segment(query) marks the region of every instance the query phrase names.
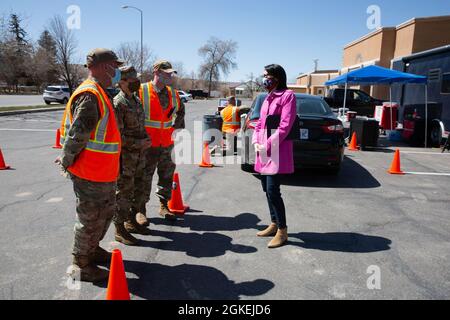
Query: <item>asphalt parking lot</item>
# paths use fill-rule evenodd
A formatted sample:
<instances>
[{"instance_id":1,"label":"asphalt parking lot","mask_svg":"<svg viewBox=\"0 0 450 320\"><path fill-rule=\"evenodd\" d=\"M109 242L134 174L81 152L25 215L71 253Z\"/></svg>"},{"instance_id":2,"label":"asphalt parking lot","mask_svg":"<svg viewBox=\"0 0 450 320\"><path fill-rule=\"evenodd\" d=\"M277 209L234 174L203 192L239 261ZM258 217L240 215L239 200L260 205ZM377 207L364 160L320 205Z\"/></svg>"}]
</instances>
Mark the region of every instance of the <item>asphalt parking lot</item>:
<instances>
[{"instance_id":1,"label":"asphalt parking lot","mask_svg":"<svg viewBox=\"0 0 450 320\"><path fill-rule=\"evenodd\" d=\"M387 173L394 155L394 149L388 146L373 151L347 153L342 171L337 177L306 170L284 180L282 190L287 209L290 243L277 251L265 248L269 240L257 238L254 234L269 223L267 206L257 176L240 171L240 165L221 165L212 169L203 169L194 164L183 164L178 167L184 199L191 208L183 220L170 224L158 218L156 199L153 195L148 207L151 218L152 236L139 236L144 241L142 247L125 247L114 242L112 226L102 244L106 249L121 248L132 299L295 299L450 299L450 175L416 175L394 176ZM71 248L75 218L75 200L70 181L62 178L53 162L60 152L51 148L62 114L56 112L0 117L0 146L6 162L14 169L0 172L0 299L77 299L100 300L105 298L106 284L100 286L83 283L79 289L68 286L65 272L71 262ZM438 150L401 147L403 171L446 174L450 173L450 153L442 154ZM216 101L194 101L187 104L187 130L194 131L194 121L201 121L204 114L213 114ZM368 286L374 269L379 271L379 287Z\"/></svg>"}]
</instances>

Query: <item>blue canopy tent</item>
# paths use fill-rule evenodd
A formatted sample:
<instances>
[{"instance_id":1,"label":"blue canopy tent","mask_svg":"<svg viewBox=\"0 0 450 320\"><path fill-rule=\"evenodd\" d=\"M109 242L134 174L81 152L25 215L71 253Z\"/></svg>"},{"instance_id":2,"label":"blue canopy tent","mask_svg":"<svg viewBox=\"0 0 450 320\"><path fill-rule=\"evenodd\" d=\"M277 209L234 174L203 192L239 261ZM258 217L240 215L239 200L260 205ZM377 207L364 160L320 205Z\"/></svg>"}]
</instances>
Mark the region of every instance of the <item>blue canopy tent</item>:
<instances>
[{"instance_id":1,"label":"blue canopy tent","mask_svg":"<svg viewBox=\"0 0 450 320\"><path fill-rule=\"evenodd\" d=\"M344 103L343 109L345 110L346 105L348 85L360 85L358 84L367 85L390 85L390 101L392 106L392 83L409 83L424 84L425 86L425 149L427 146L428 105L427 82L427 77L402 72L385 68L378 66L372 65L345 74L330 80L325 83L326 86L341 85L345 84ZM391 120L392 118L392 107L391 109Z\"/></svg>"}]
</instances>

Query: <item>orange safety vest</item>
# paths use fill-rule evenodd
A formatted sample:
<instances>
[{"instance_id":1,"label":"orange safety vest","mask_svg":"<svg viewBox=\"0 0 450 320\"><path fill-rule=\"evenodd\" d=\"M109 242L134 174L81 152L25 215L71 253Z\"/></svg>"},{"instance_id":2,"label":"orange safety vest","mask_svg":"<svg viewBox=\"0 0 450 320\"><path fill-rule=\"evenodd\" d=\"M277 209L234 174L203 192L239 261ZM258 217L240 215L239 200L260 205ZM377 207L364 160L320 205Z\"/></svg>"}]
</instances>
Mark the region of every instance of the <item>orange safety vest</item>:
<instances>
[{"instance_id":1,"label":"orange safety vest","mask_svg":"<svg viewBox=\"0 0 450 320\"><path fill-rule=\"evenodd\" d=\"M71 109L72 104L75 98L81 94L87 92L94 94L98 100L100 118L95 129L91 133L90 138L85 149L82 150L68 170L72 174L82 179L95 182L114 182L118 179L119 171L121 144L121 135L117 123L113 107L107 94L99 84L92 80L88 79L81 84L72 95L68 103L64 113L60 129L61 135L61 144L63 145L66 139L67 134L73 122L73 115Z\"/></svg>"},{"instance_id":2,"label":"orange safety vest","mask_svg":"<svg viewBox=\"0 0 450 320\"><path fill-rule=\"evenodd\" d=\"M228 106L222 110L221 113L223 120L222 132L227 133L233 133L233 134L239 131L240 127L240 120L239 115L238 108L233 106Z\"/></svg>"},{"instance_id":3,"label":"orange safety vest","mask_svg":"<svg viewBox=\"0 0 450 320\"><path fill-rule=\"evenodd\" d=\"M168 147L174 144L172 137L174 131L173 124L174 115L179 111L181 103L178 92L171 87L167 87L169 95L169 105L167 109L163 110L156 91L155 91L151 82L142 84L139 93L140 98L142 102L145 113L145 128L152 141L152 147ZM170 115L171 110L173 110Z\"/></svg>"}]
</instances>

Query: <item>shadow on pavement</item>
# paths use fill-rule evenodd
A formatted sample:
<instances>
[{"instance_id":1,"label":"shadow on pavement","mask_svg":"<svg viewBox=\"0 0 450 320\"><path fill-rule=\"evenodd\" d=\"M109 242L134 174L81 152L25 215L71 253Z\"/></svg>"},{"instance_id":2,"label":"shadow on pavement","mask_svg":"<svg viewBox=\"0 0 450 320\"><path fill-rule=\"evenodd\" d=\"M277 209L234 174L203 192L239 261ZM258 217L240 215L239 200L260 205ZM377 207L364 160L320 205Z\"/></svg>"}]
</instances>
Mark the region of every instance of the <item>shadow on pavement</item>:
<instances>
[{"instance_id":1,"label":"shadow on pavement","mask_svg":"<svg viewBox=\"0 0 450 320\"><path fill-rule=\"evenodd\" d=\"M295 245L307 249L312 249L326 251L346 252L355 253L369 253L390 250L392 241L386 238L381 237L364 235L355 233L300 233L298 234L289 234L290 240L288 245ZM303 241L302 243L298 242L292 242L292 237Z\"/></svg>"},{"instance_id":2,"label":"shadow on pavement","mask_svg":"<svg viewBox=\"0 0 450 320\"><path fill-rule=\"evenodd\" d=\"M252 281L237 283L227 278L225 274L219 270L214 268L205 266L184 264L176 266L168 266L159 264L138 262L139 261L124 261L125 270L136 275L139 279L127 279L130 293L141 298L151 300L201 300L205 299L214 300L237 300L244 296L256 297L264 294L271 290L275 286L273 282L263 279L259 279Z\"/></svg>"},{"instance_id":3,"label":"shadow on pavement","mask_svg":"<svg viewBox=\"0 0 450 320\"><path fill-rule=\"evenodd\" d=\"M304 169L299 171L292 175L287 175L282 178L282 185L322 188L362 188L360 189L369 188L377 188L382 185L373 176L369 171L347 156L346 156L342 164L341 170L338 175L333 175L325 173L323 170L317 169Z\"/></svg>"},{"instance_id":4,"label":"shadow on pavement","mask_svg":"<svg viewBox=\"0 0 450 320\"><path fill-rule=\"evenodd\" d=\"M185 215L184 220L180 220L175 224L180 227L189 228L193 231L215 232L216 231L237 231L245 229L257 229L257 224L262 221L255 214L249 213L243 213L233 217L225 217L205 215ZM152 225L175 225L163 219L157 218L155 219L150 219Z\"/></svg>"},{"instance_id":5,"label":"shadow on pavement","mask_svg":"<svg viewBox=\"0 0 450 320\"><path fill-rule=\"evenodd\" d=\"M206 233L202 234L194 233L185 233L161 231L157 230L152 230L152 237L157 236L169 239L171 241L153 241L141 240L140 246L169 251L184 252L189 256L198 258L209 257L216 257L224 255L228 251L244 254L257 252L256 247L247 246L236 244L232 244L233 238L217 233Z\"/></svg>"}]
</instances>

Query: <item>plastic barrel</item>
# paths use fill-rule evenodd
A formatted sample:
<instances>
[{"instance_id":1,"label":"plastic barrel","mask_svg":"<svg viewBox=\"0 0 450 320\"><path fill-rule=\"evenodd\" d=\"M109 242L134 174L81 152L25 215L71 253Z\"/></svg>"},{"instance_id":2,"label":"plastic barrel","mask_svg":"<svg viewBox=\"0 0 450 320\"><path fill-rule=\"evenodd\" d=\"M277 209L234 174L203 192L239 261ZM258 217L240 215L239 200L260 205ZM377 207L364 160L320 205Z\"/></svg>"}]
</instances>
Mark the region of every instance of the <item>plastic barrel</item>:
<instances>
[{"instance_id":1,"label":"plastic barrel","mask_svg":"<svg viewBox=\"0 0 450 320\"><path fill-rule=\"evenodd\" d=\"M221 133L223 121L220 115L205 115L203 118L202 133L203 131L203 142L208 142L210 147L211 148L215 146L221 146L223 137Z\"/></svg>"}]
</instances>

